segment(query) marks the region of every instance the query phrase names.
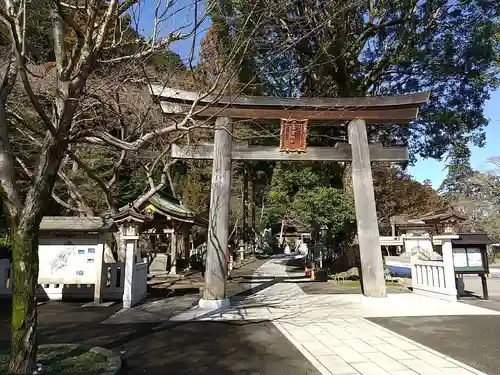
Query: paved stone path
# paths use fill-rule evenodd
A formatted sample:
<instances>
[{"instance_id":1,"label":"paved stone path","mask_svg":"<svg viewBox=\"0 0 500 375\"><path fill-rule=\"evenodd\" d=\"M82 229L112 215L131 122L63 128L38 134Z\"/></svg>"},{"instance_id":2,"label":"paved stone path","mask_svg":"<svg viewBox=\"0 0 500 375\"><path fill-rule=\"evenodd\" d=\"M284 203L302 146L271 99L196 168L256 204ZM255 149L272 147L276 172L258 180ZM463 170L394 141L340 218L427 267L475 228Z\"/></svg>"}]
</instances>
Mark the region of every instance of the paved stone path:
<instances>
[{"instance_id":1,"label":"paved stone path","mask_svg":"<svg viewBox=\"0 0 500 375\"><path fill-rule=\"evenodd\" d=\"M305 281L288 274L286 270L286 262L284 258L277 258L269 261L260 267L254 274L252 283L255 293L224 311L203 311L196 307L170 317L168 321L191 321L270 320L311 363L324 375L462 375L485 374L477 370L405 337L401 336L366 319L371 317L469 315L499 315L500 313L490 310L457 302L449 302L411 294L391 294L385 299L374 299L356 295L306 295L295 282Z\"/></svg>"},{"instance_id":2,"label":"paved stone path","mask_svg":"<svg viewBox=\"0 0 500 375\"><path fill-rule=\"evenodd\" d=\"M202 310L197 307L172 311L166 315L160 301L133 308L110 317L105 324L137 322L138 317L146 318L143 322L150 320L169 322L204 321L270 321L311 363L322 375L483 375L484 373L441 353L383 327L368 319L377 318L447 316L499 316L500 312L464 303L443 301L410 293L389 294L387 298L369 298L359 295L307 295L297 284L307 282L300 274L287 272L288 258L278 257L268 261L255 271L250 282L251 292L245 293L245 298L233 299L231 307L223 311Z\"/></svg>"},{"instance_id":3,"label":"paved stone path","mask_svg":"<svg viewBox=\"0 0 500 375\"><path fill-rule=\"evenodd\" d=\"M356 374L379 375L408 375L412 374L433 375L483 374L483 373L407 338L396 334L369 321L366 317L422 315L494 315L499 314L493 311L463 304L441 301L411 294L393 294L384 299L373 299L352 295L307 296L293 283L281 283L257 293L256 299L276 307L267 307L274 323L280 330L317 368L324 375L347 375ZM288 276L282 261L276 260L268 263L259 269L257 275ZM229 311L224 314L230 318L233 313ZM241 308L236 308L241 315Z\"/></svg>"}]
</instances>

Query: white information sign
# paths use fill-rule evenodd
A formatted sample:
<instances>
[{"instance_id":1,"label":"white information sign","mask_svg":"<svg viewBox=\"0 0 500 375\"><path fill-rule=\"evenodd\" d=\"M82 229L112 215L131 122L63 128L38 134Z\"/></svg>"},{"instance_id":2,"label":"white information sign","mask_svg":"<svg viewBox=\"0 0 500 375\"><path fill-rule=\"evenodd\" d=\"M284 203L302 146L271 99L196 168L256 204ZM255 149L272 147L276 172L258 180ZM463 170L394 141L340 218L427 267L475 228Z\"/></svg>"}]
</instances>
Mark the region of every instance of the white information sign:
<instances>
[{"instance_id":1,"label":"white information sign","mask_svg":"<svg viewBox=\"0 0 500 375\"><path fill-rule=\"evenodd\" d=\"M456 248L454 249L453 250L453 258L454 266L457 267L466 267L468 266L467 262L467 258L466 249L462 248Z\"/></svg>"},{"instance_id":2,"label":"white information sign","mask_svg":"<svg viewBox=\"0 0 500 375\"><path fill-rule=\"evenodd\" d=\"M471 267L483 267L483 264L481 250L478 248L468 248L467 250L468 266Z\"/></svg>"},{"instance_id":3,"label":"white information sign","mask_svg":"<svg viewBox=\"0 0 500 375\"><path fill-rule=\"evenodd\" d=\"M49 238L41 240L39 248L39 258L40 262L39 273L39 280L43 283L84 284L92 284L96 282L98 273L96 269L100 263L99 255L102 257L102 246L97 243L97 239L91 238L73 238L69 239L59 238Z\"/></svg>"}]
</instances>

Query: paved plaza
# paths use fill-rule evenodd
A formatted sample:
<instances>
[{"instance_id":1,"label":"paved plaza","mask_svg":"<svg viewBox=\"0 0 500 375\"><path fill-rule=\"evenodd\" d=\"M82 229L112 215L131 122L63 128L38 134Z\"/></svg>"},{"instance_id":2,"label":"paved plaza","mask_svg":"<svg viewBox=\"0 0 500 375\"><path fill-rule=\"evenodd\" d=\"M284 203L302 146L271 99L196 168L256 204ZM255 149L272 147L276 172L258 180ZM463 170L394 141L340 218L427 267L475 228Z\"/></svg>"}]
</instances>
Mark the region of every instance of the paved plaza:
<instances>
[{"instance_id":1,"label":"paved plaza","mask_svg":"<svg viewBox=\"0 0 500 375\"><path fill-rule=\"evenodd\" d=\"M476 368L487 369L489 374L497 373L494 368L480 365L474 368L442 352L437 351L405 336L399 334L376 323L381 317L386 323L395 317L403 317L408 320L432 316L447 319L451 317L486 317L500 323L499 312L459 302L448 302L408 293L389 294L385 299L369 298L358 295L307 295L297 284L306 282L299 273L288 273L285 258L276 258L265 263L254 273L252 286L254 292L243 300L233 302L232 308L222 311L206 311L195 307L163 319L170 322L197 321L270 321L322 375L418 375L460 375L485 374ZM109 324L126 322L138 316L145 316L144 312L153 307L146 304L109 318L105 323ZM465 345L474 345L469 342L461 342ZM453 335L442 339L453 339Z\"/></svg>"},{"instance_id":2,"label":"paved plaza","mask_svg":"<svg viewBox=\"0 0 500 375\"><path fill-rule=\"evenodd\" d=\"M299 268L290 267L289 259L281 257L255 263L236 273L227 290L233 294L231 307L223 311L200 310L197 306L199 293L189 293L171 298L150 298L138 306L123 311L118 303L108 308L82 307L81 303L49 302L39 308L40 343L67 342L102 346L121 353L125 361L124 374L162 374L170 372L180 375L210 374L267 375L409 375L500 374L500 340L494 328L500 324L500 313L465 302L448 302L408 293L394 293L383 299L367 298L358 294L306 294L302 287L307 282ZM4 305L0 312L2 333L9 320L8 306ZM0 346L6 347L9 335L0 335ZM481 306L490 306L487 301Z\"/></svg>"}]
</instances>

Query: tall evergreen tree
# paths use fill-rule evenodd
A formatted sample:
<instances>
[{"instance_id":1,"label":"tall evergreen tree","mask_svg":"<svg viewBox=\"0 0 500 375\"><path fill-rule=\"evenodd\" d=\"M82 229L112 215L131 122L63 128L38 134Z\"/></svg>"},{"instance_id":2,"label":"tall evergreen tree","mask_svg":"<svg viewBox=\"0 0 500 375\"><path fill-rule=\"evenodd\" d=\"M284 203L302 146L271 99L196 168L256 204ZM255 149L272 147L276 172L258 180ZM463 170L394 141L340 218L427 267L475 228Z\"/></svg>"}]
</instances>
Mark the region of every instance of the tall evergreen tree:
<instances>
[{"instance_id":1,"label":"tall evergreen tree","mask_svg":"<svg viewBox=\"0 0 500 375\"><path fill-rule=\"evenodd\" d=\"M430 102L423 107L418 119L408 126L394 125L377 125L369 128L369 139L388 145L394 143L409 145L412 162L417 157L438 159L448 156L450 163L450 182L467 173L468 145L481 146L484 142L484 129L488 122L483 113L484 104L492 90L498 86L500 46L499 3L493 0L470 0L457 2L452 0L381 0L364 2L337 0L320 1L306 0L279 2L260 0L249 7L246 2L233 1L223 9L231 9L230 13L219 13L218 28L231 31L231 35L254 32L252 42L246 50L244 68L239 73L240 82L265 95L323 97L389 95L400 95L421 91L431 91ZM331 145L340 140L346 141L346 127L325 126L311 131L310 139L314 144Z\"/></svg>"}]
</instances>

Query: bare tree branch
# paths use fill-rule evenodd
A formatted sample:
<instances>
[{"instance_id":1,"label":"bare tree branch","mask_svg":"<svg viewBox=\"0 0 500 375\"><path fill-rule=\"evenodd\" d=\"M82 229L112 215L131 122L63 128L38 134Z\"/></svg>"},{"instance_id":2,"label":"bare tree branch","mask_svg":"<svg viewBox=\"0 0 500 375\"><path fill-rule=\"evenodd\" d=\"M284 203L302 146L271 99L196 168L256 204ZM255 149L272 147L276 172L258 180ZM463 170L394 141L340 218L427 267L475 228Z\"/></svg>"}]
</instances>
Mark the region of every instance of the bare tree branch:
<instances>
[{"instance_id":1,"label":"bare tree branch","mask_svg":"<svg viewBox=\"0 0 500 375\"><path fill-rule=\"evenodd\" d=\"M9 137L9 126L7 116L6 104L7 98L11 92L15 83L17 76L17 68L12 58L9 58L7 66L3 75L2 83L0 89L0 191L3 201L5 214L8 221L13 221L23 206L21 198L16 190L15 181L14 162L11 143Z\"/></svg>"},{"instance_id":2,"label":"bare tree branch","mask_svg":"<svg viewBox=\"0 0 500 375\"><path fill-rule=\"evenodd\" d=\"M114 199L110 189L109 189L107 184L102 179L98 177L96 173L77 157L71 150L68 154L70 158L76 162L80 168L84 170L87 175L98 184L105 196L107 204L112 213L117 213L118 209L114 203Z\"/></svg>"}]
</instances>

